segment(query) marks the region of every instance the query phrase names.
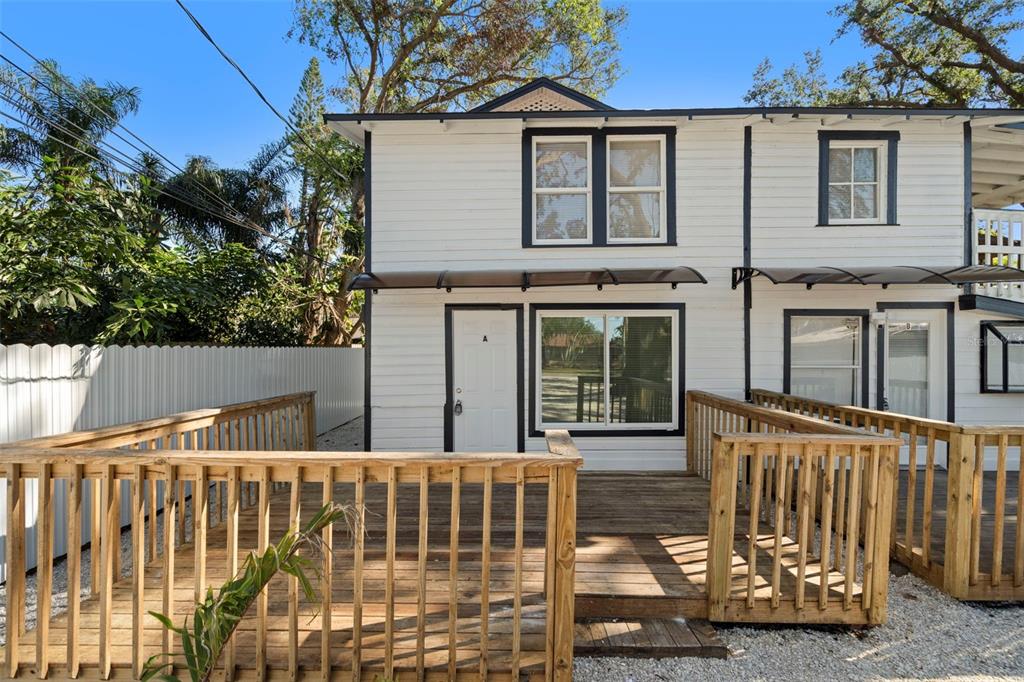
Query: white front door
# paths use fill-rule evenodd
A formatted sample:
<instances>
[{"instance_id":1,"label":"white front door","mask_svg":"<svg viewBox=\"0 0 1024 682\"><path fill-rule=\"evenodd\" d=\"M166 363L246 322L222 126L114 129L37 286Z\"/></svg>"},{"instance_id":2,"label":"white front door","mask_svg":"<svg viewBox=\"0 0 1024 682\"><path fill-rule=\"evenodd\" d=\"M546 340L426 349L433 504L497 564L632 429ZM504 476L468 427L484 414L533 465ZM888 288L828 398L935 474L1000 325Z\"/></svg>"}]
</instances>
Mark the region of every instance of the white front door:
<instances>
[{"instance_id":1,"label":"white front door","mask_svg":"<svg viewBox=\"0 0 1024 682\"><path fill-rule=\"evenodd\" d=\"M946 311L939 309L891 309L886 312L886 333L884 341L885 360L884 405L888 411L946 421L947 398Z\"/></svg>"},{"instance_id":2,"label":"white front door","mask_svg":"<svg viewBox=\"0 0 1024 682\"><path fill-rule=\"evenodd\" d=\"M453 449L458 452L480 451L501 452L515 452L517 448L517 429L524 426L517 423L517 368L516 310L454 310L452 321L452 409Z\"/></svg>"}]
</instances>

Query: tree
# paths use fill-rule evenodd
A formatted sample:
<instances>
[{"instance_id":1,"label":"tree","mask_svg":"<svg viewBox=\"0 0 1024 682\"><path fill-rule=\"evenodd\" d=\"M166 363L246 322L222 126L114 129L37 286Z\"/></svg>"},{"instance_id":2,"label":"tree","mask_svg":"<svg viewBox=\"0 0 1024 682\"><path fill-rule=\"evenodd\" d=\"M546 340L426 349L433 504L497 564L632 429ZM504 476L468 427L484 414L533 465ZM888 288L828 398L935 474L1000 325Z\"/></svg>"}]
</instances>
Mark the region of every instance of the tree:
<instances>
[{"instance_id":1,"label":"tree","mask_svg":"<svg viewBox=\"0 0 1024 682\"><path fill-rule=\"evenodd\" d=\"M938 106L970 107L987 105L1024 107L1024 55L1012 55L1011 47L1024 29L1024 11L1019 0L852 0L836 6L831 13L842 20L835 39L856 33L873 54L871 60L848 66L832 85L821 72L820 52L807 53L805 68L791 67L773 78L771 63L766 59L758 68L744 101L764 106L787 105L856 105L918 108Z\"/></svg>"},{"instance_id":2,"label":"tree","mask_svg":"<svg viewBox=\"0 0 1024 682\"><path fill-rule=\"evenodd\" d=\"M298 132L287 137L299 182L295 243L300 252L298 268L301 274L302 304L302 332L305 342L348 345L362 324L360 317L362 295L346 291L344 285L352 274L362 269L362 151L328 130L324 123L325 94L318 61L315 57L310 60L290 111L291 123Z\"/></svg>"},{"instance_id":3,"label":"tree","mask_svg":"<svg viewBox=\"0 0 1024 682\"><path fill-rule=\"evenodd\" d=\"M272 234L279 235L287 232L289 215L288 198L288 184L292 177L293 169L287 158L287 141L281 140L264 145L243 168L219 168L209 157L195 156L187 161L183 172L163 180L164 190L157 203L172 219L174 236L184 243L194 247L210 246L237 243L256 249L268 247L260 233L239 223L252 223Z\"/></svg>"},{"instance_id":4,"label":"tree","mask_svg":"<svg viewBox=\"0 0 1024 682\"><path fill-rule=\"evenodd\" d=\"M362 112L414 112L469 108L496 95L500 91L544 75L596 96L608 89L620 74L617 36L627 17L624 8L604 9L599 0L509 0L501 2L476 2L472 0L331 0L296 0L293 26L290 35L322 52L330 61L341 65L346 77L332 93L352 110Z\"/></svg>"},{"instance_id":5,"label":"tree","mask_svg":"<svg viewBox=\"0 0 1024 682\"><path fill-rule=\"evenodd\" d=\"M81 166L106 166L97 162L100 141L126 116L136 113L140 104L139 89L115 83L100 85L87 78L76 84L62 74L54 61L44 61L26 76L10 67L0 68L0 94L12 102L19 116L29 124L30 129L21 129L0 124L0 164L26 170L38 164L44 156L59 161L54 167Z\"/></svg>"}]
</instances>

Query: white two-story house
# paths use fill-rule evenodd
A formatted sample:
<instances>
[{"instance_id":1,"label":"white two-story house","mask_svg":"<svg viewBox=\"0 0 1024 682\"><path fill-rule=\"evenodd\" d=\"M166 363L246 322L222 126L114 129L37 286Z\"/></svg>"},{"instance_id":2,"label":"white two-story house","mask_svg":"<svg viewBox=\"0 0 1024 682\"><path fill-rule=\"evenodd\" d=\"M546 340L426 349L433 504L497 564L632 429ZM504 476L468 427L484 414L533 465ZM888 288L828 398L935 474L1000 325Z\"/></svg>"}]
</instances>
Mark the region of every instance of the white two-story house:
<instances>
[{"instance_id":1,"label":"white two-story house","mask_svg":"<svg viewBox=\"0 0 1024 682\"><path fill-rule=\"evenodd\" d=\"M373 450L526 451L543 449L546 428L569 428L591 469L681 469L685 456L685 390L698 389L741 398L754 387L965 423L1021 423L1024 418L1024 283L1021 212L999 211L1024 197L1024 112L1007 110L760 108L618 110L543 78L468 112L440 114L345 114L326 117L333 129L366 149L366 270L351 286L367 291L366 447Z\"/></svg>"}]
</instances>

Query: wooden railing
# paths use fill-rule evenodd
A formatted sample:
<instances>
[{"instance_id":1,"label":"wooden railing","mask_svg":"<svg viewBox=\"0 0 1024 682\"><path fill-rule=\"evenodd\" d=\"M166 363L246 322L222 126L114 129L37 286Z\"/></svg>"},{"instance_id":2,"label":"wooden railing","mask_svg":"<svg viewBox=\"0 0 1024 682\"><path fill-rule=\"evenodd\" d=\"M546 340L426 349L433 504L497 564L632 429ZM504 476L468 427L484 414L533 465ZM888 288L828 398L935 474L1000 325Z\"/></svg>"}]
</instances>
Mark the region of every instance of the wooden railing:
<instances>
[{"instance_id":1,"label":"wooden railing","mask_svg":"<svg viewBox=\"0 0 1024 682\"><path fill-rule=\"evenodd\" d=\"M708 568L708 618L719 621L765 621L768 613L773 622L883 623L886 617L893 482L899 440L714 395L692 391L687 393L688 455L693 472L711 479ZM857 581L858 563L862 566L864 581ZM815 522L820 523L821 534L815 533Z\"/></svg>"},{"instance_id":2,"label":"wooden railing","mask_svg":"<svg viewBox=\"0 0 1024 682\"><path fill-rule=\"evenodd\" d=\"M24 440L0 445L0 451L6 448L118 448L134 450L315 450L316 433L315 392L298 392L264 399L190 411L156 418L95 429ZM99 543L90 541L101 532L100 492L97 484L87 483L82 493L84 502L90 509L86 525L73 534L63 518L57 520L52 531L68 539L67 550L89 543L92 565L98 565ZM67 507L70 490L66 481L59 481L53 488L51 498L43 498L52 492L32 490L32 497L23 501L34 508L45 502L59 508ZM114 488L114 504L121 511L117 526L124 527L132 522L126 501L129 494L127 482ZM147 483L145 494L148 516L162 509L163 490L153 481ZM212 486L211 501L218 509L225 501L223 486ZM191 499L191 488L180 480L177 484L177 498L186 503ZM255 503L254 484L247 484L242 500L243 509ZM150 528L150 550L155 553L157 546L156 529ZM186 520L184 514L178 518L179 538L184 537ZM91 572L93 593L97 591L98 573ZM115 551L115 563L120 564L121 552ZM7 524L12 522L8 513Z\"/></svg>"},{"instance_id":3,"label":"wooden railing","mask_svg":"<svg viewBox=\"0 0 1024 682\"><path fill-rule=\"evenodd\" d=\"M534 454L477 453L311 452L296 447L313 443L311 394L304 394L206 412L60 437L61 447L42 447L35 441L0 448L0 472L6 478L8 497L6 674L109 679L124 673L137 678L150 655L180 651L181 643L146 612L161 611L180 624L200 596L235 573L248 550L262 550L329 500L350 504L357 518L353 534L341 527L326 529L319 604L305 603L294 577L279 576L259 597L254 614L244 618L222 660L224 679L252 676L263 681L286 671L290 679L370 679L411 671L417 676L480 677L542 672L550 679L571 679L574 605L576 468L583 462L566 432L549 432L549 452ZM66 611L53 616L54 566L45 548L53 543L56 514L52 490L67 486L68 534L74 540L89 521L95 526L91 593L79 594L82 566L78 551L67 554ZM34 632L26 627L25 526L25 482L38 481L40 501L36 526L39 542ZM119 566L120 516L116 494L127 486L131 535L129 559ZM523 534L526 519L544 519L542 544ZM98 492L93 510L84 508L82 491L88 487ZM474 516L464 529L459 522L468 512Z\"/></svg>"},{"instance_id":4,"label":"wooden railing","mask_svg":"<svg viewBox=\"0 0 1024 682\"><path fill-rule=\"evenodd\" d=\"M1006 210L974 209L973 214L977 237L974 244L974 263L982 265L1000 265L1024 270L1024 210ZM1002 282L996 283L975 285L975 292L985 295L1024 301L1024 282Z\"/></svg>"},{"instance_id":5,"label":"wooden railing","mask_svg":"<svg viewBox=\"0 0 1024 682\"><path fill-rule=\"evenodd\" d=\"M758 406L774 408L824 421L829 427L843 424L902 439L894 503L893 557L938 587L958 598L976 600L1024 600L1024 523L1018 523L1021 516L1021 490L1024 486L1024 426L968 426L851 406L843 406L755 388L751 398ZM1017 472L1010 471L1010 463L1017 464Z\"/></svg>"}]
</instances>

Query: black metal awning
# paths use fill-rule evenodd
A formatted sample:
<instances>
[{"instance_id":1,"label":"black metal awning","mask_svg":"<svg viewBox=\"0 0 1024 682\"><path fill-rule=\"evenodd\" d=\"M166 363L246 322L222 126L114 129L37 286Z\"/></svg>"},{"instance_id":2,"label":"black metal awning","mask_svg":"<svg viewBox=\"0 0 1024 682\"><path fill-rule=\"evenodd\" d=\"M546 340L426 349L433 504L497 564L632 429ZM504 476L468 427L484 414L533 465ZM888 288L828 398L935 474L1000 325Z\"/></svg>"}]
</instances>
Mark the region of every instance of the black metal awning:
<instances>
[{"instance_id":1,"label":"black metal awning","mask_svg":"<svg viewBox=\"0 0 1024 682\"><path fill-rule=\"evenodd\" d=\"M348 285L349 290L406 289L443 289L450 291L454 288L507 288L516 287L526 290L533 287L568 286L591 285L600 289L607 285L638 284L670 284L674 289L679 284L707 283L706 278L695 269L684 266L671 268L655 269L536 270L492 270L462 271L450 270L427 272L368 272L357 275Z\"/></svg>"},{"instance_id":2,"label":"black metal awning","mask_svg":"<svg viewBox=\"0 0 1024 682\"><path fill-rule=\"evenodd\" d=\"M779 267L743 267L733 268L732 285L734 289L745 281L758 277L764 277L774 284L803 284L809 289L818 284L844 284L879 285L886 289L889 285L924 284L946 284L960 286L967 284L1024 281L1024 270L999 265L974 265L949 268L937 267L906 266L854 267L843 268L827 266L807 268Z\"/></svg>"}]
</instances>

